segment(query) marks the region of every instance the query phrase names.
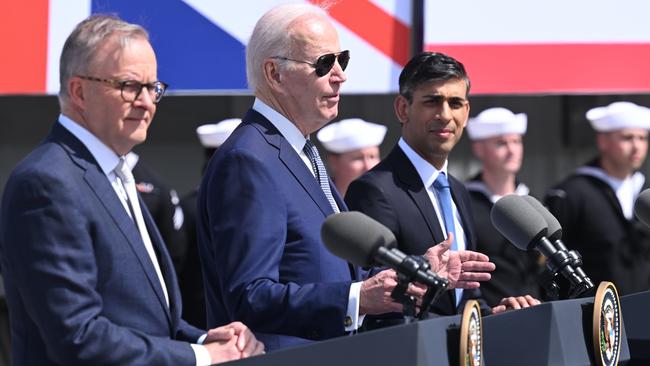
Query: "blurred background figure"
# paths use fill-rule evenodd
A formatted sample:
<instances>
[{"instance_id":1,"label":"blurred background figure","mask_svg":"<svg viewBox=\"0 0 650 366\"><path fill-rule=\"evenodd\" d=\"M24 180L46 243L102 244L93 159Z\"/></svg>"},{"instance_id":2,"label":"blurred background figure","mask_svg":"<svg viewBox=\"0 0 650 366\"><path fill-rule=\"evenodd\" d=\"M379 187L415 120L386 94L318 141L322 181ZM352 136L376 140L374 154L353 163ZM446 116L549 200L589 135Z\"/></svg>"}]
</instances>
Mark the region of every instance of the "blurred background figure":
<instances>
[{"instance_id":1,"label":"blurred background figure","mask_svg":"<svg viewBox=\"0 0 650 366\"><path fill-rule=\"evenodd\" d=\"M180 201L179 196L175 190L167 185L160 176L144 163L139 155L132 151L126 155L126 163L132 170L136 184L136 188L150 212L164 240L177 273L183 267L187 249L187 240L185 236L184 223L184 212L180 205Z\"/></svg>"},{"instance_id":2,"label":"blurred background figure","mask_svg":"<svg viewBox=\"0 0 650 366\"><path fill-rule=\"evenodd\" d=\"M523 137L527 129L527 115L523 113L515 114L506 108L490 108L469 119L467 129L474 156L482 163L482 170L465 184L469 192L473 209L476 228L477 250L489 256L491 261L496 264L496 269L492 274L491 280L481 285L482 294L491 307L497 304L505 296L529 294L538 299L540 293L537 278L539 267L537 255L519 250L510 243L493 227L490 218L490 212L495 202L503 196L510 194L527 195L530 189L516 178L522 165L524 148Z\"/></svg>"},{"instance_id":3,"label":"blurred background figure","mask_svg":"<svg viewBox=\"0 0 650 366\"><path fill-rule=\"evenodd\" d=\"M619 294L624 295L650 289L650 229L641 223L633 214L634 203L640 192L648 187L646 178L639 170L646 157L648 146L648 131L650 127L650 109L628 102L615 102L607 106L590 109L585 115L596 132L597 157L577 170L562 182L547 193L546 203L550 210L559 220L563 228L563 240L569 248L578 250L583 258L583 268L596 284L602 281L612 281L617 287Z\"/></svg>"},{"instance_id":4,"label":"blurred background figure","mask_svg":"<svg viewBox=\"0 0 650 366\"><path fill-rule=\"evenodd\" d=\"M185 215L185 232L187 249L182 266L176 267L183 301L183 318L192 325L199 327L206 327L205 297L204 293L200 262L197 245L196 222L197 193L198 189L194 189L182 199L180 204ZM196 131L199 140L204 149L204 158L203 171L212 155L242 121L237 118L231 118L216 123L212 123L199 126Z\"/></svg>"},{"instance_id":5,"label":"blurred background figure","mask_svg":"<svg viewBox=\"0 0 650 366\"><path fill-rule=\"evenodd\" d=\"M317 133L317 137L328 152L327 157L327 163L333 180L339 192L344 196L350 183L380 162L380 151L379 147L383 141L387 130L386 126L368 122L358 118L352 118L329 124L323 128Z\"/></svg>"}]
</instances>

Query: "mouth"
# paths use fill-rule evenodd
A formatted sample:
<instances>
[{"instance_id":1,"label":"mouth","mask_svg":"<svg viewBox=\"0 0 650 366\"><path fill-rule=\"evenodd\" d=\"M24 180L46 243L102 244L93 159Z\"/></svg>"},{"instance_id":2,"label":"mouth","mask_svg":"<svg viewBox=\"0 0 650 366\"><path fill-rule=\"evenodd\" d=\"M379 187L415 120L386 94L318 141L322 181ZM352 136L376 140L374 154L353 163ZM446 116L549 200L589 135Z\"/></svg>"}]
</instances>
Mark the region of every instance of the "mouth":
<instances>
[{"instance_id":1,"label":"mouth","mask_svg":"<svg viewBox=\"0 0 650 366\"><path fill-rule=\"evenodd\" d=\"M339 101L339 97L340 97L338 93L335 94L327 95L323 97L326 101L334 103L336 103Z\"/></svg>"},{"instance_id":2,"label":"mouth","mask_svg":"<svg viewBox=\"0 0 650 366\"><path fill-rule=\"evenodd\" d=\"M139 123L137 124L144 123L148 123L149 119L145 116L137 117L139 116L134 116L132 117L127 117L126 116L125 121L132 123Z\"/></svg>"},{"instance_id":3,"label":"mouth","mask_svg":"<svg viewBox=\"0 0 650 366\"><path fill-rule=\"evenodd\" d=\"M454 136L454 131L450 129L446 128L441 128L443 129L436 129L430 130L430 133L434 134L434 135L443 139L449 139Z\"/></svg>"}]
</instances>

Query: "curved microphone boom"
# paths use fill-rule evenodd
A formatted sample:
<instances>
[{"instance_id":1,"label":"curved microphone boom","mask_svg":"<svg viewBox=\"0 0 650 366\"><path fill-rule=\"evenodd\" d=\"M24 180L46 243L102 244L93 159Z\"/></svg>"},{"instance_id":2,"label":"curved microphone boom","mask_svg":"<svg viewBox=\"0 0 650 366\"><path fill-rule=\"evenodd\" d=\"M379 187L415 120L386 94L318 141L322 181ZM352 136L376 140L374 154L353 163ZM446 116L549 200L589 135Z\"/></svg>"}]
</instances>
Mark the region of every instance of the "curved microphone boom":
<instances>
[{"instance_id":1,"label":"curved microphone boom","mask_svg":"<svg viewBox=\"0 0 650 366\"><path fill-rule=\"evenodd\" d=\"M548 226L544 218L524 199L520 196L514 194L505 196L498 200L493 207L490 214L491 221L496 229L513 244L521 250L530 250L535 249L548 258L546 264L551 274L560 273L570 282L572 288L580 289L585 286L585 281L575 270L571 265L572 261L568 254L557 250L553 244L548 238Z\"/></svg>"},{"instance_id":2,"label":"curved microphone boom","mask_svg":"<svg viewBox=\"0 0 650 366\"><path fill-rule=\"evenodd\" d=\"M419 318L424 318L428 313L428 309L442 291L448 287L448 280L441 277L429 270L430 266L427 260L421 257L407 255L396 248L397 241L393 233L382 224L362 213L354 211L350 212L343 212L328 216L321 228L321 238L330 252L356 265L365 267L378 264L387 266L395 270L399 275L400 281L391 295L398 301L403 302L407 301L405 294L409 282L414 281L426 285L428 289L422 299ZM414 301L412 298L413 306L410 316L414 316ZM405 302L405 314L407 305Z\"/></svg>"},{"instance_id":3,"label":"curved microphone boom","mask_svg":"<svg viewBox=\"0 0 650 366\"><path fill-rule=\"evenodd\" d=\"M562 226L554 215L536 199L533 196L525 195L521 196L532 208L540 214L547 224L548 230L548 238L555 246L559 253L565 253L561 256L567 255L571 262L570 262L578 276L583 279L581 287L576 289L578 295L583 293L594 287L592 280L588 277L582 268L582 257L577 251L568 249L562 241Z\"/></svg>"},{"instance_id":4,"label":"curved microphone boom","mask_svg":"<svg viewBox=\"0 0 650 366\"><path fill-rule=\"evenodd\" d=\"M397 241L393 233L382 224L362 213L354 211L350 212L343 212L328 216L321 228L321 238L330 252L358 266L385 265L397 271L413 277L415 281L428 286L440 286L447 287L448 281L429 270L412 269L410 265L405 265L405 261L410 257L396 248Z\"/></svg>"}]
</instances>

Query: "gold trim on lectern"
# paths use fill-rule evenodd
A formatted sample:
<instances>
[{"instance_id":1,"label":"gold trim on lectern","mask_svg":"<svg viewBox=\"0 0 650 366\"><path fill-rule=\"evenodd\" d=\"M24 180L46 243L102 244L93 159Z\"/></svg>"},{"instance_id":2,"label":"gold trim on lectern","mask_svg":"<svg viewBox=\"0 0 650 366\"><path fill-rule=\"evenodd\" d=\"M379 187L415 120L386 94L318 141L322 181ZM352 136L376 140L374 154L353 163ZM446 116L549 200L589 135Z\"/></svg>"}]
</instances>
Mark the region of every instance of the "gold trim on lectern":
<instances>
[{"instance_id":1,"label":"gold trim on lectern","mask_svg":"<svg viewBox=\"0 0 650 366\"><path fill-rule=\"evenodd\" d=\"M483 357L483 333L480 307L478 301L474 300L469 300L465 304L460 327L460 366L478 366L482 365Z\"/></svg>"},{"instance_id":2,"label":"gold trim on lectern","mask_svg":"<svg viewBox=\"0 0 650 366\"><path fill-rule=\"evenodd\" d=\"M618 364L621 342L621 313L619 297L615 285L610 282L601 282L596 293L594 301L593 320L592 328L594 353L594 359L598 365L605 366L612 366Z\"/></svg>"}]
</instances>

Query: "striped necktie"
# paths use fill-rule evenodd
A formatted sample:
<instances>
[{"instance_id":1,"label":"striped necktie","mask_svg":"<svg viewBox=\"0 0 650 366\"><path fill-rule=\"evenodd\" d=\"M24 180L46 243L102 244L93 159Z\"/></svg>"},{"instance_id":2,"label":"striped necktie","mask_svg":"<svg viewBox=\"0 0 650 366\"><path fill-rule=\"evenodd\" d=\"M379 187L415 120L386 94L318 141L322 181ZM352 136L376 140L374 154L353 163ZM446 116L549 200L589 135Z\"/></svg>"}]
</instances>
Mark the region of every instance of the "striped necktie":
<instances>
[{"instance_id":1,"label":"striped necktie","mask_svg":"<svg viewBox=\"0 0 650 366\"><path fill-rule=\"evenodd\" d=\"M328 200L331 206L335 213L339 213L340 211L333 197L329 183L329 179L326 170L318 152L318 151L311 141L307 139L303 149L304 152L310 161L317 180L320 184L321 188Z\"/></svg>"}]
</instances>

